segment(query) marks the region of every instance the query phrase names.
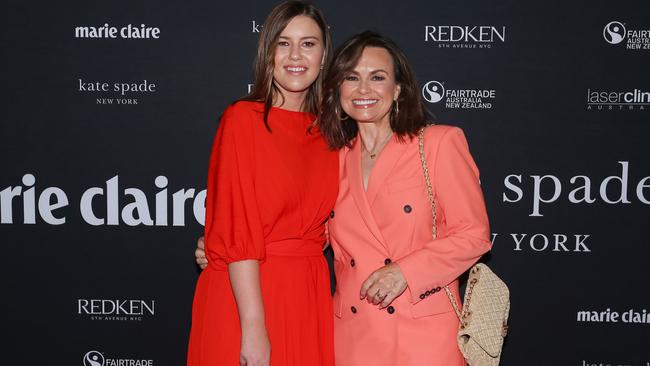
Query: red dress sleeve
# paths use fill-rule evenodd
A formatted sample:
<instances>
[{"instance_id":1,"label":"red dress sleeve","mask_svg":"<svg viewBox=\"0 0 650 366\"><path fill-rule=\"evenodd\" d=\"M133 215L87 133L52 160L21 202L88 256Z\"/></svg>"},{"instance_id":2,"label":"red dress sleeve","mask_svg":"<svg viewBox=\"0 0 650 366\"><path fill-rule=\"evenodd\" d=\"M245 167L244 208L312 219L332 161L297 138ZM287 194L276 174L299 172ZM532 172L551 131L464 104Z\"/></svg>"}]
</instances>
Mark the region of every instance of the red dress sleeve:
<instances>
[{"instance_id":1,"label":"red dress sleeve","mask_svg":"<svg viewBox=\"0 0 650 366\"><path fill-rule=\"evenodd\" d=\"M258 204L255 193L254 162L252 122L252 112L238 104L229 107L222 116L213 145L209 165L206 204L205 239L207 255L211 264L222 268L232 262L248 259L264 260L265 254L264 238Z\"/></svg>"}]
</instances>

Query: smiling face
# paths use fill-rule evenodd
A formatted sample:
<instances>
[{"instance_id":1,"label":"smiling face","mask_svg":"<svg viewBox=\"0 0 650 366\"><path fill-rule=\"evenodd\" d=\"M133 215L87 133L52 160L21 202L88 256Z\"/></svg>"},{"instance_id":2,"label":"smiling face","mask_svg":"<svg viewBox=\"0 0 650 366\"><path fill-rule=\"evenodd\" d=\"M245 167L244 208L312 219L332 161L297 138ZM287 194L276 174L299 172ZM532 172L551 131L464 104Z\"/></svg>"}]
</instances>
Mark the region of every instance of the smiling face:
<instances>
[{"instance_id":1,"label":"smiling face","mask_svg":"<svg viewBox=\"0 0 650 366\"><path fill-rule=\"evenodd\" d=\"M308 89L319 75L324 54L323 35L318 25L314 20L307 16L300 15L293 18L280 34L275 48L273 77L274 83L285 98L304 98Z\"/></svg>"},{"instance_id":2,"label":"smiling face","mask_svg":"<svg viewBox=\"0 0 650 366\"><path fill-rule=\"evenodd\" d=\"M378 123L382 124L390 122L390 112L394 101L399 97L400 87L396 82L393 60L387 49L376 47L365 47L354 69L346 75L339 89L340 93L340 103L344 112L353 119L360 123Z\"/></svg>"}]
</instances>

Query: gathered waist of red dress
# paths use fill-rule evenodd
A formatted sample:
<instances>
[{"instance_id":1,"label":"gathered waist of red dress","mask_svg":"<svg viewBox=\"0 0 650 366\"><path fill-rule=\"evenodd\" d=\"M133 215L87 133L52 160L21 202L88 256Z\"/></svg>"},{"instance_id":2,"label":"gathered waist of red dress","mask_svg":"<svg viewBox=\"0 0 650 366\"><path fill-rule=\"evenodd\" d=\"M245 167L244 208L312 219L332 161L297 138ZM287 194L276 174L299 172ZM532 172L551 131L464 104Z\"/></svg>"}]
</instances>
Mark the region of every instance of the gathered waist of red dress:
<instances>
[{"instance_id":1,"label":"gathered waist of red dress","mask_svg":"<svg viewBox=\"0 0 650 366\"><path fill-rule=\"evenodd\" d=\"M320 239L304 239L287 239L266 243L266 256L293 256L298 257L323 256L323 244Z\"/></svg>"},{"instance_id":2,"label":"gathered waist of red dress","mask_svg":"<svg viewBox=\"0 0 650 366\"><path fill-rule=\"evenodd\" d=\"M266 257L272 256L279 257L312 257L323 256L323 243L321 239L310 238L308 239L300 238L302 239L286 239L266 243L265 248ZM209 261L208 268L217 271L227 271L228 265L225 260L218 258L214 258Z\"/></svg>"}]
</instances>

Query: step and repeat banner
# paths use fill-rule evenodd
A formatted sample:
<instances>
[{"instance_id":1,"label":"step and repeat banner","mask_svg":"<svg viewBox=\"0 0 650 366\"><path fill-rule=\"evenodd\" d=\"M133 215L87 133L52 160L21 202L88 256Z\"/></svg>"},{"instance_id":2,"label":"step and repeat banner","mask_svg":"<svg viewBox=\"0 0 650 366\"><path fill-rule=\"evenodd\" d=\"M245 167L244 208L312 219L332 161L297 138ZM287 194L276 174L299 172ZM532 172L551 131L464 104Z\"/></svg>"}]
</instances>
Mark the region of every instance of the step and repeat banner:
<instances>
[{"instance_id":1,"label":"step and repeat banner","mask_svg":"<svg viewBox=\"0 0 650 366\"><path fill-rule=\"evenodd\" d=\"M0 227L4 347L0 363L7 365L47 364L73 366L177 366L185 363L194 287L198 273L192 251L204 225L207 161L220 114L231 101L247 93L252 84L252 65L261 24L276 1L126 1L92 2L74 0L63 3L10 2L3 7L2 121L0 125ZM510 285L512 298L510 333L504 348L502 365L650 365L650 238L650 150L650 2L528 2L499 0L488 2L395 1L357 2L339 0L318 2L326 14L337 45L352 34L372 28L397 40L416 71L424 100L439 122L463 127L479 167L492 227L493 251L486 260Z\"/></svg>"}]
</instances>

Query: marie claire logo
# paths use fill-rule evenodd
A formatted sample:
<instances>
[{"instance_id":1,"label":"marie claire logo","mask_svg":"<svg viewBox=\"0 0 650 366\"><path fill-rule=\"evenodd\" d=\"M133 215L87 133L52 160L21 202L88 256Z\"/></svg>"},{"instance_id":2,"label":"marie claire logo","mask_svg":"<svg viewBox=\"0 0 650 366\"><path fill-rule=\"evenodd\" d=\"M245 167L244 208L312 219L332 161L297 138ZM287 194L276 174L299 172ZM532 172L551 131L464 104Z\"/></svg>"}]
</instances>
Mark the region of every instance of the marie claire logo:
<instances>
[{"instance_id":1,"label":"marie claire logo","mask_svg":"<svg viewBox=\"0 0 650 366\"><path fill-rule=\"evenodd\" d=\"M623 43L626 45L626 49L633 50L650 50L650 30L636 29L632 29L628 30L625 24L619 21L611 21L605 25L603 32L603 36L606 42L613 45L617 45Z\"/></svg>"},{"instance_id":2,"label":"marie claire logo","mask_svg":"<svg viewBox=\"0 0 650 366\"><path fill-rule=\"evenodd\" d=\"M621 91L603 90L593 90L589 88L587 90L587 110L645 110L650 104L650 91L637 89L630 89Z\"/></svg>"},{"instance_id":3,"label":"marie claire logo","mask_svg":"<svg viewBox=\"0 0 650 366\"><path fill-rule=\"evenodd\" d=\"M627 323L646 324L650 324L650 315L646 309L639 310L633 309L629 309L622 312L614 311L609 308L605 310L596 311L594 310L577 310L577 322L611 323Z\"/></svg>"},{"instance_id":4,"label":"marie claire logo","mask_svg":"<svg viewBox=\"0 0 650 366\"><path fill-rule=\"evenodd\" d=\"M142 188L131 187L125 188L120 182L118 174L97 186L87 188L81 195L79 203L73 205L79 208L81 217L85 223L95 226L106 225L110 226L125 224L129 226L185 226L186 211L191 210L195 219L199 224L204 225L205 219L205 207L206 189L198 191L194 188L182 188L173 193L169 193L169 179L162 175L156 177L153 182L158 191L151 195L150 187ZM66 213L70 208L70 197L63 188L52 186L48 187L36 184L37 178L34 174L28 173L22 176L22 183L0 190L0 224L12 224L16 221L20 221L24 224L34 224L42 222L51 225L62 225L67 222ZM18 213L22 214L22 221ZM21 206L23 211L18 211Z\"/></svg>"},{"instance_id":5,"label":"marie claire logo","mask_svg":"<svg viewBox=\"0 0 650 366\"><path fill-rule=\"evenodd\" d=\"M491 48L493 43L505 43L506 31L506 26L499 26L443 25L428 25L424 27L424 41L436 43L439 48Z\"/></svg>"},{"instance_id":6,"label":"marie claire logo","mask_svg":"<svg viewBox=\"0 0 650 366\"><path fill-rule=\"evenodd\" d=\"M129 321L142 321L143 317L150 317L155 315L155 300L150 301L135 299L77 299L77 304L78 314L90 317L90 320Z\"/></svg>"},{"instance_id":7,"label":"marie claire logo","mask_svg":"<svg viewBox=\"0 0 650 366\"><path fill-rule=\"evenodd\" d=\"M107 23L101 26L79 26L75 27L74 38L89 39L114 39L118 38L127 39L160 39L160 29L157 27L150 27L143 24L139 26L130 24L120 27L111 26Z\"/></svg>"},{"instance_id":8,"label":"marie claire logo","mask_svg":"<svg viewBox=\"0 0 650 366\"><path fill-rule=\"evenodd\" d=\"M91 350L84 355L82 362L83 366L153 366L154 364L153 360L149 359L116 358L109 358L105 357L103 353L95 350Z\"/></svg>"},{"instance_id":9,"label":"marie claire logo","mask_svg":"<svg viewBox=\"0 0 650 366\"><path fill-rule=\"evenodd\" d=\"M137 105L141 100L139 96L156 93L157 84L145 79L141 81L103 82L104 81L91 81L78 78L76 83L77 87L77 92L85 94L92 94L95 98L95 104L106 105Z\"/></svg>"},{"instance_id":10,"label":"marie claire logo","mask_svg":"<svg viewBox=\"0 0 650 366\"><path fill-rule=\"evenodd\" d=\"M455 89L445 88L444 83L438 81L432 80L423 85L422 92L423 98L430 103L437 103L444 100L445 107L449 109L491 109L496 96L496 91L493 89Z\"/></svg>"}]
</instances>

